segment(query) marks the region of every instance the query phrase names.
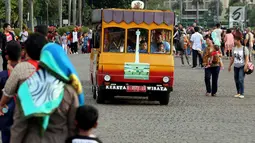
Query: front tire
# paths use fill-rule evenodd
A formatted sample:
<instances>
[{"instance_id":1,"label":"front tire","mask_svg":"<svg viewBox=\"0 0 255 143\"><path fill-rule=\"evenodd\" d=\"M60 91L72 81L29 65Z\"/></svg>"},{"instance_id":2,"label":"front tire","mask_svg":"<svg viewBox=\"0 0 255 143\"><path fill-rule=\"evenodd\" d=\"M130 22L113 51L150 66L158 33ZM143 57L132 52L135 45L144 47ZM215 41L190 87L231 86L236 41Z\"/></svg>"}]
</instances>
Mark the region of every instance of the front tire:
<instances>
[{"instance_id":1,"label":"front tire","mask_svg":"<svg viewBox=\"0 0 255 143\"><path fill-rule=\"evenodd\" d=\"M170 96L170 93L162 93L162 95L160 95L160 100L159 98L160 105L168 105Z\"/></svg>"},{"instance_id":2,"label":"front tire","mask_svg":"<svg viewBox=\"0 0 255 143\"><path fill-rule=\"evenodd\" d=\"M105 99L103 94L104 94L103 90L100 90L99 87L96 87L96 102L99 104L104 104L105 103Z\"/></svg>"}]
</instances>

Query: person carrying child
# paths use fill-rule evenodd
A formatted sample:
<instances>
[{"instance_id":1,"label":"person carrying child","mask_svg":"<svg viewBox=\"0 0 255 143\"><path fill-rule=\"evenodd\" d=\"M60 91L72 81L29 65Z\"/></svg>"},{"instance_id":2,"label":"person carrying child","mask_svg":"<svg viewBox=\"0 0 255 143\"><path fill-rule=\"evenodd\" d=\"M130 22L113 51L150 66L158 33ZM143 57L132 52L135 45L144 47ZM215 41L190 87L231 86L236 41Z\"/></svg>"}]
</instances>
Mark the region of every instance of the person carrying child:
<instances>
[{"instance_id":1,"label":"person carrying child","mask_svg":"<svg viewBox=\"0 0 255 143\"><path fill-rule=\"evenodd\" d=\"M205 68L211 67L210 66L214 63L215 63L219 62L220 64L221 69L224 69L224 66L222 60L218 55L220 55L221 54L220 49L218 45L214 45L214 47L215 51L212 51L210 54L210 58L208 58L208 63L206 67Z\"/></svg>"},{"instance_id":2,"label":"person carrying child","mask_svg":"<svg viewBox=\"0 0 255 143\"><path fill-rule=\"evenodd\" d=\"M8 64L7 66L8 70L1 71L0 74L0 87L1 91L3 89L8 78L13 68L19 63L21 56L21 46L18 42L14 41L11 41L7 44L6 49L6 59L8 60ZM2 134L2 143L9 143L10 141L11 133L10 129L12 124L13 124L13 117L15 105L15 100L13 97L7 104L5 107L6 113L4 116L0 116L0 130ZM2 99L2 92L0 92L0 96Z\"/></svg>"},{"instance_id":3,"label":"person carrying child","mask_svg":"<svg viewBox=\"0 0 255 143\"><path fill-rule=\"evenodd\" d=\"M77 110L75 120L76 118L76 122L78 130L78 134L74 136L67 139L66 142L67 143L78 143L76 142L83 143L102 143L96 136L92 134L92 130L96 128L97 128L98 122L98 110L92 106L86 105L82 106L80 106Z\"/></svg>"}]
</instances>

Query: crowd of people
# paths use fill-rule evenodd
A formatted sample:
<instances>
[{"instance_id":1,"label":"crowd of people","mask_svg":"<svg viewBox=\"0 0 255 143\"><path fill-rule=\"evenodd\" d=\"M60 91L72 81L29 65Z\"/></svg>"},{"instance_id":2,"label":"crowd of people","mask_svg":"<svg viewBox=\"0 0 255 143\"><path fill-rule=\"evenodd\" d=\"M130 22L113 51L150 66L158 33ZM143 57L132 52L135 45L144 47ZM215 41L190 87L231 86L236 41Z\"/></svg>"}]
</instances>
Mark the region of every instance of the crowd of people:
<instances>
[{"instance_id":1,"label":"crowd of people","mask_svg":"<svg viewBox=\"0 0 255 143\"><path fill-rule=\"evenodd\" d=\"M91 45L92 35L92 31L90 28L88 32L78 32L78 27L76 27L72 30L74 31L63 33L61 36L56 30L52 31L49 31L47 37L48 38L50 42L56 43L62 46L66 53L69 54L78 54L78 47L81 47L81 53L90 53L92 44Z\"/></svg>"},{"instance_id":2,"label":"crowd of people","mask_svg":"<svg viewBox=\"0 0 255 143\"><path fill-rule=\"evenodd\" d=\"M0 47L2 51L3 69L0 73L0 87L2 92L0 92L0 127L2 143L29 143L33 142L50 143L69 143L78 142L83 143L87 142L102 143L92 132L93 128L97 127L99 115L97 109L88 105L84 105L84 96L82 86L75 69L68 57L63 47L58 44L51 42L51 39L48 39L48 30L47 26L40 25L35 28L35 32L29 35L24 28L20 35L22 40L17 40L12 32L9 24L4 24L3 29L3 33L0 33Z\"/></svg>"},{"instance_id":3,"label":"crowd of people","mask_svg":"<svg viewBox=\"0 0 255 143\"><path fill-rule=\"evenodd\" d=\"M188 65L194 69L199 68L203 68L205 72L204 78L206 87L206 96L216 96L218 88L218 79L220 71L224 69L224 65L222 59L229 59L230 63L228 67L228 71L230 72L234 63L234 77L236 85L237 94L234 97L242 99L244 98L244 78L246 74L250 74L254 71L254 66L251 62L254 54L253 52L255 47L254 34L249 27L244 31L239 30L238 28L228 29L222 28L220 24L216 24L212 29L203 30L195 24L186 31L180 23L179 25L175 27L174 42L176 54L181 56L181 63L184 67L184 57L185 55ZM192 54L192 65L189 58ZM199 58L199 64L196 63Z\"/></svg>"}]
</instances>

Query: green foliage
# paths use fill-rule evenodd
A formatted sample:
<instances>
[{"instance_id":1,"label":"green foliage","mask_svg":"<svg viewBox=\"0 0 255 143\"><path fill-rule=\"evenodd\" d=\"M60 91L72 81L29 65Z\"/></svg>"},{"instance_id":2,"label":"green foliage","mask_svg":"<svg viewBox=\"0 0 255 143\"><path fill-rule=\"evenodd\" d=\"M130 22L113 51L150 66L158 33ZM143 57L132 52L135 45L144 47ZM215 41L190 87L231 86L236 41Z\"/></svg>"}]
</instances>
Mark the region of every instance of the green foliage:
<instances>
[{"instance_id":1,"label":"green foliage","mask_svg":"<svg viewBox=\"0 0 255 143\"><path fill-rule=\"evenodd\" d=\"M17 28L15 28L14 31L15 35L19 36L20 32L21 32L21 29Z\"/></svg>"},{"instance_id":2,"label":"green foliage","mask_svg":"<svg viewBox=\"0 0 255 143\"><path fill-rule=\"evenodd\" d=\"M63 33L72 32L73 31L75 27L73 26L65 26L67 27L62 27L57 29L57 32L61 35L65 34ZM89 31L89 28L84 26L80 28L82 29L79 30L79 32L85 33Z\"/></svg>"},{"instance_id":3,"label":"green foliage","mask_svg":"<svg viewBox=\"0 0 255 143\"><path fill-rule=\"evenodd\" d=\"M86 33L89 31L89 28L87 27L82 26L84 27L81 28L81 32Z\"/></svg>"},{"instance_id":4,"label":"green foliage","mask_svg":"<svg viewBox=\"0 0 255 143\"><path fill-rule=\"evenodd\" d=\"M69 32L69 28L67 27L61 27L63 28L58 28L57 31L60 35L64 35L62 34Z\"/></svg>"},{"instance_id":5,"label":"green foliage","mask_svg":"<svg viewBox=\"0 0 255 143\"><path fill-rule=\"evenodd\" d=\"M95 8L130 8L131 2L134 0L95 0L97 1L93 0L93 4Z\"/></svg>"},{"instance_id":6,"label":"green foliage","mask_svg":"<svg viewBox=\"0 0 255 143\"><path fill-rule=\"evenodd\" d=\"M196 7L198 1L199 4L203 4L204 0L192 0L192 5L195 5Z\"/></svg>"},{"instance_id":7,"label":"green foliage","mask_svg":"<svg viewBox=\"0 0 255 143\"><path fill-rule=\"evenodd\" d=\"M217 13L217 1L211 1L209 5L210 5L208 9L212 12L211 13L216 15ZM223 4L220 0L219 11L219 15L221 15L223 11Z\"/></svg>"},{"instance_id":8,"label":"green foliage","mask_svg":"<svg viewBox=\"0 0 255 143\"><path fill-rule=\"evenodd\" d=\"M67 26L69 32L74 30L75 26L74 26L70 25L72 26Z\"/></svg>"}]
</instances>

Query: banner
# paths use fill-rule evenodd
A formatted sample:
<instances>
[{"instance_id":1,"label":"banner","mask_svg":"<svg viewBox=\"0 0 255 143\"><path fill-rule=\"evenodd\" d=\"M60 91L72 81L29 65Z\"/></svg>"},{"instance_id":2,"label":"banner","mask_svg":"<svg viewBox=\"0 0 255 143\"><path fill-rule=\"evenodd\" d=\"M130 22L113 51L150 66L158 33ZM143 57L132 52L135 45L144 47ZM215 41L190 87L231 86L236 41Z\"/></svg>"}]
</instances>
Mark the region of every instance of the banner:
<instances>
[{"instance_id":1,"label":"banner","mask_svg":"<svg viewBox=\"0 0 255 143\"><path fill-rule=\"evenodd\" d=\"M124 78L126 79L130 79L145 80L149 80L150 66L150 64L146 63L125 63L124 68Z\"/></svg>"},{"instance_id":2,"label":"banner","mask_svg":"<svg viewBox=\"0 0 255 143\"><path fill-rule=\"evenodd\" d=\"M229 8L229 24L230 28L232 28L234 24L235 23L240 26L244 24L243 23L245 20L246 15L245 11L245 7L241 6L242 7L238 6L233 6Z\"/></svg>"}]
</instances>

